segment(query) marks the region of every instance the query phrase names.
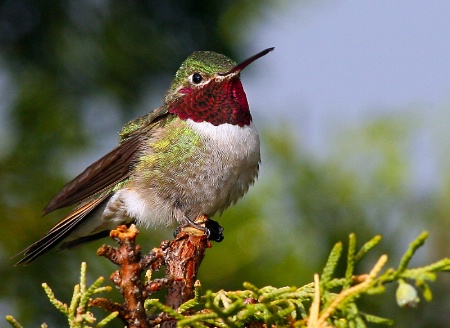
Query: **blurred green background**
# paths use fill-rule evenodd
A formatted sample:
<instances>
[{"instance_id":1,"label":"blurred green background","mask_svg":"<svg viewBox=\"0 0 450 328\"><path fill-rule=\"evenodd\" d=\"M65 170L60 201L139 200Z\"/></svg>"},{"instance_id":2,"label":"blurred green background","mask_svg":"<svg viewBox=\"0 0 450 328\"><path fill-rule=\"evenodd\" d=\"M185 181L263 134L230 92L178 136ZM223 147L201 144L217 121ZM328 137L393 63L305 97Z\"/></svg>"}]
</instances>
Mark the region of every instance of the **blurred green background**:
<instances>
[{"instance_id":1,"label":"blurred green background","mask_svg":"<svg viewBox=\"0 0 450 328\"><path fill-rule=\"evenodd\" d=\"M257 62L242 74L255 121L262 135L263 157L260 179L240 203L227 211L219 221L225 228L225 240L208 251L199 275L204 287L210 289L240 289L244 280L259 286L301 285L312 281L313 273L321 271L332 245L338 241L347 241L349 233L355 232L361 244L378 233L385 238L371 260L387 251L391 256L389 265L396 265L407 246L422 230L430 230L430 239L411 264L423 265L449 255L450 243L450 174L441 174L438 183L424 191L412 186L411 177L415 159L407 152L419 123L406 115L377 115L341 130L326 153L319 156L310 149L295 120L289 119L303 105L297 94L290 95L290 106L279 108L259 108L253 104L264 104L266 98L277 99L277 73L264 68L267 63L293 51L294 43L302 44L301 38L292 41L292 47L277 47L277 40L263 37L252 44L248 34L259 25L290 10L291 2L238 0L216 1L43 1L0 1L0 215L3 224L0 230L0 323L5 314L12 314L28 328L46 321L50 327L65 327L64 318L48 301L41 287L41 282L48 282L60 300L69 301L82 261L87 261L90 281L101 275L108 276L114 269L113 265L95 255L97 247L108 240L99 241L73 250L48 254L29 266L15 267L10 257L43 235L67 211L62 210L41 219L41 210L56 192L70 179L117 144L117 132L125 122L160 105L165 92L180 63L194 50L211 50L225 54L238 62L267 47L276 46L275 52ZM362 306L372 313L396 319L396 327L449 327L450 279L441 275L432 288L435 297L432 303L421 302L415 309L399 309L395 303L395 285L385 295L365 299ZM143 230L138 240L146 251L171 236L172 228ZM253 87L251 78L257 70L266 87L270 84L274 93L269 95ZM439 149L448 149L449 139L444 139ZM360 268L361 272L369 269L368 259ZM444 163L450 159L448 153L443 152ZM282 111L289 114L282 117L277 114ZM284 67L291 64L278 60ZM299 90L309 86L298 85Z\"/></svg>"}]
</instances>

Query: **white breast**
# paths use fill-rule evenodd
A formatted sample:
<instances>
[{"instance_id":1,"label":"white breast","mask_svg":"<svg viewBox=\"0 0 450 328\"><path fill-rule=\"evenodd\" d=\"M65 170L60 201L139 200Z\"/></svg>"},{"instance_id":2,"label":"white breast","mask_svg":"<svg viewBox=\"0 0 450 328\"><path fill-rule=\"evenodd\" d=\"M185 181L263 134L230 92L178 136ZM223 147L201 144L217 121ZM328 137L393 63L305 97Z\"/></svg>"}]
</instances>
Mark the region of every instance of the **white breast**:
<instances>
[{"instance_id":1,"label":"white breast","mask_svg":"<svg viewBox=\"0 0 450 328\"><path fill-rule=\"evenodd\" d=\"M206 122L197 123L189 120L187 122L192 128L197 133L202 137L204 143L211 154L209 163L207 164L210 168L203 178L205 184L210 185L203 187L202 194L198 194L199 198L203 197L207 197L209 201L204 209L205 213L221 212L240 198L247 192L249 186L253 184L257 176L260 159L260 142L258 132L252 122L250 125L241 127L236 125L227 124L223 124L216 126Z\"/></svg>"},{"instance_id":2,"label":"white breast","mask_svg":"<svg viewBox=\"0 0 450 328\"><path fill-rule=\"evenodd\" d=\"M247 126L240 127L240 126L227 123L215 126L207 122L195 122L191 120L187 120L187 124L205 140L205 143L224 153L231 160L240 160L243 158L247 161L255 163L259 163L260 159L260 142L257 130L253 123Z\"/></svg>"}]
</instances>

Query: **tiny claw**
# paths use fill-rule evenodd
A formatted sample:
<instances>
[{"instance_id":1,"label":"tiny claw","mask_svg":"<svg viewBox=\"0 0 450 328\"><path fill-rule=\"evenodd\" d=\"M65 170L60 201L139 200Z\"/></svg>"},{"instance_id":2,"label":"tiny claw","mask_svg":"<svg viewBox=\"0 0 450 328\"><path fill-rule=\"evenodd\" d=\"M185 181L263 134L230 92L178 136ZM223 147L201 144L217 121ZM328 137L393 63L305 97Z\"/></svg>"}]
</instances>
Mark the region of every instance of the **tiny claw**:
<instances>
[{"instance_id":1,"label":"tiny claw","mask_svg":"<svg viewBox=\"0 0 450 328\"><path fill-rule=\"evenodd\" d=\"M181 226L177 226L173 233L173 237L176 238L181 231L181 230L183 226L184 225L179 225Z\"/></svg>"},{"instance_id":2,"label":"tiny claw","mask_svg":"<svg viewBox=\"0 0 450 328\"><path fill-rule=\"evenodd\" d=\"M224 227L220 226L218 222L210 219L205 223L205 227L207 231L208 240L213 240L211 241L219 242L223 241L224 237L223 233Z\"/></svg>"},{"instance_id":3,"label":"tiny claw","mask_svg":"<svg viewBox=\"0 0 450 328\"><path fill-rule=\"evenodd\" d=\"M187 218L186 219L186 223L181 225L177 227L173 234L176 238L180 232L185 228L191 227L198 230L203 231L204 234L206 234L208 240L211 240L216 242L220 242L224 239L223 232L224 228L219 225L216 221L210 219L206 216L200 216L195 222Z\"/></svg>"}]
</instances>

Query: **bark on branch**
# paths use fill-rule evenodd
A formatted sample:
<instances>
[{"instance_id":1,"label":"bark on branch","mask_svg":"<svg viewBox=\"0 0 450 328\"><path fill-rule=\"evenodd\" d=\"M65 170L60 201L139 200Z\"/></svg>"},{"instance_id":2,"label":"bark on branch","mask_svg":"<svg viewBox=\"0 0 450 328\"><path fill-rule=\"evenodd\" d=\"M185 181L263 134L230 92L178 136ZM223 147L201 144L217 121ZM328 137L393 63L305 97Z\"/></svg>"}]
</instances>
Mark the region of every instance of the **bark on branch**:
<instances>
[{"instance_id":1,"label":"bark on branch","mask_svg":"<svg viewBox=\"0 0 450 328\"><path fill-rule=\"evenodd\" d=\"M121 268L112 274L110 278L119 289L123 296L125 303L119 304L105 299L91 304L103 308L108 311L114 310L119 312L119 316L128 328L146 328L158 323L163 327L176 327L176 321L164 315L157 319L147 317L144 307L144 301L148 296L162 288L167 287L166 305L176 310L181 304L194 297L194 285L200 265L204 257L206 248L211 247L210 243L204 231L191 227L181 228L174 240L162 242L159 248L154 248L149 254L142 256L140 246L136 244L136 238L139 232L135 226L120 226L115 230L111 231L110 235L120 246L116 248L104 245L98 249L97 254L105 257ZM152 280L144 284L143 277L143 272L148 270L152 272L160 269L161 265L165 265L165 278ZM201 216L195 222L200 225L205 225L208 221L207 217Z\"/></svg>"}]
</instances>

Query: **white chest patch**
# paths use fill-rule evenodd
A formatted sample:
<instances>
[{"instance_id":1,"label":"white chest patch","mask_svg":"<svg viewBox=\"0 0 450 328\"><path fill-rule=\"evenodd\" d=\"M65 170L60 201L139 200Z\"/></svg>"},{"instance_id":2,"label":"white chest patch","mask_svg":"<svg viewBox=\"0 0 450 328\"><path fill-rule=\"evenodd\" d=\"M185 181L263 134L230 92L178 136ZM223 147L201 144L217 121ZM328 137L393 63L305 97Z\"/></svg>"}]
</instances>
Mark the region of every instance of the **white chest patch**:
<instances>
[{"instance_id":1,"label":"white chest patch","mask_svg":"<svg viewBox=\"0 0 450 328\"><path fill-rule=\"evenodd\" d=\"M260 141L258 133L256 128L252 122L249 125L241 127L237 125L233 125L227 123L216 126L207 122L202 122L198 123L188 119L186 124L189 126L204 139L206 144L212 144L212 147L217 147L218 150L226 154L233 156L257 157L259 162Z\"/></svg>"}]
</instances>

